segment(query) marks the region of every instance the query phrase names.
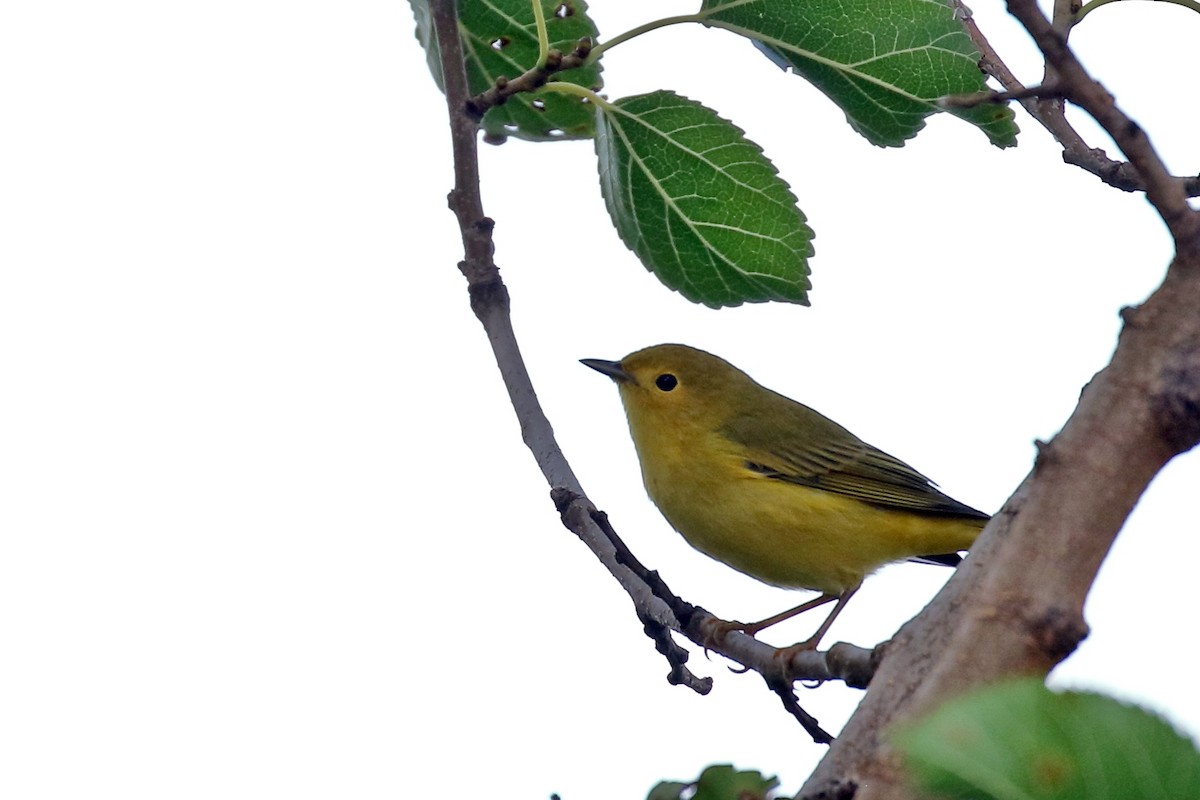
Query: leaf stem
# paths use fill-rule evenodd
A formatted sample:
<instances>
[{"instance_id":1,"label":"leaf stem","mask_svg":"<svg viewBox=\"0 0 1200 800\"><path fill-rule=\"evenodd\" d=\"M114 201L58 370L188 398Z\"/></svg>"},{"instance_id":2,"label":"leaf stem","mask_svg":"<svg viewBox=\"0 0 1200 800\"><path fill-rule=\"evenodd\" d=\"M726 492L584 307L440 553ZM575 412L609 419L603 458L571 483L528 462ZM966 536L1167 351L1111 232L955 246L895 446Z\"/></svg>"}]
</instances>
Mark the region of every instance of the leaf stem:
<instances>
[{"instance_id":1,"label":"leaf stem","mask_svg":"<svg viewBox=\"0 0 1200 800\"><path fill-rule=\"evenodd\" d=\"M640 25L613 38L600 43L592 49L591 53L586 63L591 64L595 62L603 52L610 48L648 32L657 29L680 23L703 22L707 16L704 12L663 18Z\"/></svg>"},{"instance_id":2,"label":"leaf stem","mask_svg":"<svg viewBox=\"0 0 1200 800\"><path fill-rule=\"evenodd\" d=\"M551 81L540 88L545 91L553 91L564 94L573 95L584 99L598 107L607 111L611 111L613 107L608 101L588 88L565 81Z\"/></svg>"},{"instance_id":3,"label":"leaf stem","mask_svg":"<svg viewBox=\"0 0 1200 800\"><path fill-rule=\"evenodd\" d=\"M1072 20L1072 25L1077 25L1088 14L1097 8L1118 1L1116 0L1095 0L1081 7ZM1164 2L1178 5L1200 14L1200 3L1195 0L1157 0L1160 2Z\"/></svg>"},{"instance_id":4,"label":"leaf stem","mask_svg":"<svg viewBox=\"0 0 1200 800\"><path fill-rule=\"evenodd\" d=\"M542 4L542 0L531 0L534 14L539 48L539 52L538 59L534 68L539 69L543 68L547 62L549 51L549 45L548 34L544 10Z\"/></svg>"}]
</instances>

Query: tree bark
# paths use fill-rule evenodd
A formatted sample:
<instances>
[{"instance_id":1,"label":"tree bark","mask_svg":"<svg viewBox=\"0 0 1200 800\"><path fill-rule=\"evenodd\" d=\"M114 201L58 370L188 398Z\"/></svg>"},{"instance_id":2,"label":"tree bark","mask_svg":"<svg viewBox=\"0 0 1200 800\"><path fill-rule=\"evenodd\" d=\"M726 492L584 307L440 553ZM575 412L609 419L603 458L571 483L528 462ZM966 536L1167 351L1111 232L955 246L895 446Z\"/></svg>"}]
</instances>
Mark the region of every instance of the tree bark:
<instances>
[{"instance_id":1,"label":"tree bark","mask_svg":"<svg viewBox=\"0 0 1200 800\"><path fill-rule=\"evenodd\" d=\"M918 797L905 788L901 763L886 741L889 732L954 696L1014 675L1044 674L1071 652L1088 631L1082 615L1084 600L1105 555L1146 486L1171 457L1194 446L1200 436L1200 260L1194 250L1175 259L1161 288L1141 307L1124 311L1125 325L1111 363L1090 382L1062 432L1042 448L1032 473L990 524L938 601L899 632L873 679L862 704L799 795L805 798L838 796L836 790L857 786L856 799Z\"/></svg>"}]
</instances>

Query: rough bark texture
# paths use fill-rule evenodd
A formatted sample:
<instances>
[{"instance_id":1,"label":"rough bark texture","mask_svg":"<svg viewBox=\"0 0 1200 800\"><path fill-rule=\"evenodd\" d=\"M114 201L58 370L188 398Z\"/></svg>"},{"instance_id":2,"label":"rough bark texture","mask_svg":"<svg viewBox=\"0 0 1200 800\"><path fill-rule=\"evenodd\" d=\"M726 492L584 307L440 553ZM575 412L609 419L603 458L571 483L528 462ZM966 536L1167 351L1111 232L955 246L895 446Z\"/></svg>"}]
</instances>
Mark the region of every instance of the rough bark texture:
<instances>
[{"instance_id":1,"label":"rough bark texture","mask_svg":"<svg viewBox=\"0 0 1200 800\"><path fill-rule=\"evenodd\" d=\"M1172 456L1195 445L1200 434L1200 260L1177 258L1162 286L1142 307L1125 312L1126 324L1112 361L1084 390L1078 408L1060 434L1042 450L1032 473L993 521L936 606L907 625L895 639L858 710L800 795L818 798L835 787L857 784L856 799L908 797L898 761L885 743L887 732L897 724L918 716L953 696L1016 674L1044 674L1072 651L1087 631L1081 609L1095 575L1122 524L1152 478Z\"/></svg>"},{"instance_id":2,"label":"rough bark texture","mask_svg":"<svg viewBox=\"0 0 1200 800\"><path fill-rule=\"evenodd\" d=\"M1009 11L1025 26L1047 59L1047 69L1061 94L1089 113L1113 138L1139 175L1149 203L1164 220L1177 251L1161 286L1141 307L1123 311L1125 324L1110 364L1083 389L1078 406L1059 435L1042 448L1031 474L992 522L939 599L901 631L875 675L862 704L802 790L799 797L913 798L897 755L887 744L888 732L963 692L1021 674L1044 674L1068 655L1087 632L1081 609L1097 571L1124 522L1150 481L1170 459L1200 441L1200 215L1186 204L1184 188L1168 174L1144 131L1117 107L1111 95L1087 73L1067 46L1062 3L1055 25L1042 14L1034 0L1008 0ZM1135 264L1130 269L1151 269L1153 265Z\"/></svg>"}]
</instances>

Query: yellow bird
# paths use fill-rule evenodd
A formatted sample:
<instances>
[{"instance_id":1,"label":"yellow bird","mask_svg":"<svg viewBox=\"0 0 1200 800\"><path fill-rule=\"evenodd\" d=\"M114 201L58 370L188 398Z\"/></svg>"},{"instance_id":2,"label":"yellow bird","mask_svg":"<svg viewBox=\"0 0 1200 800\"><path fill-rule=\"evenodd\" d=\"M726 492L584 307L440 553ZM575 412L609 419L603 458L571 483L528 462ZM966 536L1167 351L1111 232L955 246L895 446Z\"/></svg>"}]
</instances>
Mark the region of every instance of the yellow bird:
<instances>
[{"instance_id":1,"label":"yellow bird","mask_svg":"<svg viewBox=\"0 0 1200 800\"><path fill-rule=\"evenodd\" d=\"M929 479L905 463L868 444L817 411L766 388L729 363L700 349L667 343L632 353L618 362L584 358L581 363L611 377L618 385L648 494L672 526L697 550L767 584L820 591L822 596L760 622L732 626L753 635L771 625L836 599L838 603L813 636L795 648L813 649L866 576L885 564L906 559L951 565L959 563L957 552L970 547L990 516L941 493Z\"/></svg>"}]
</instances>

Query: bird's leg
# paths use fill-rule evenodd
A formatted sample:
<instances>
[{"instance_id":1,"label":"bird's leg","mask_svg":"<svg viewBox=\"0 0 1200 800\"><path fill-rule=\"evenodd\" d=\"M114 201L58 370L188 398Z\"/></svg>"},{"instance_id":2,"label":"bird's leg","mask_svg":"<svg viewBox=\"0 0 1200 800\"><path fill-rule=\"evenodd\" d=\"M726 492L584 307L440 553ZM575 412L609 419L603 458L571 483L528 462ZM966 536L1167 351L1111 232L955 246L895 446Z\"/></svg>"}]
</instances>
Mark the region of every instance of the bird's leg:
<instances>
[{"instance_id":1,"label":"bird's leg","mask_svg":"<svg viewBox=\"0 0 1200 800\"><path fill-rule=\"evenodd\" d=\"M817 638L824 633L849 595L822 594L818 597L807 601L798 606L754 623L730 622L711 620L704 627L705 638L710 642L719 642L730 631L740 631L752 636L773 625L835 600L839 601L833 612L818 631Z\"/></svg>"},{"instance_id":2,"label":"bird's leg","mask_svg":"<svg viewBox=\"0 0 1200 800\"><path fill-rule=\"evenodd\" d=\"M739 629L751 636L754 636L766 628L837 599L838 595L828 594L823 594L818 597L808 601L788 610L754 623L739 625ZM839 610L835 607L835 613Z\"/></svg>"},{"instance_id":3,"label":"bird's leg","mask_svg":"<svg viewBox=\"0 0 1200 800\"><path fill-rule=\"evenodd\" d=\"M816 649L820 641L847 603L857 590L857 586L844 592L840 596L836 596L837 602L830 613L817 630L809 639L790 647L781 649L777 655L785 660L789 660L792 655L799 652ZM824 595L817 600L829 600L834 599L834 595Z\"/></svg>"}]
</instances>

